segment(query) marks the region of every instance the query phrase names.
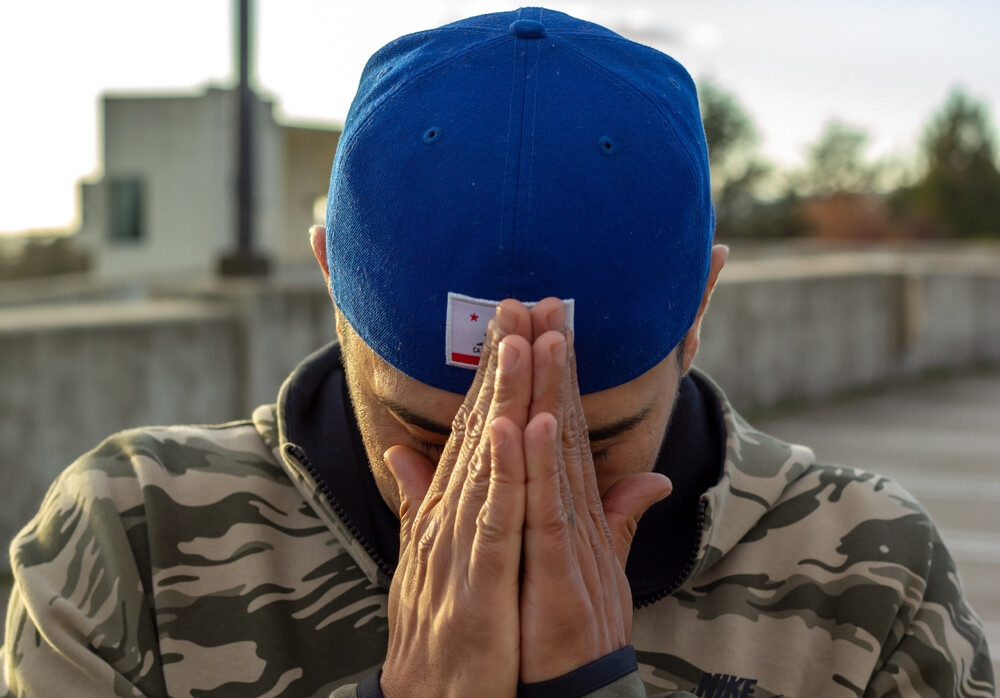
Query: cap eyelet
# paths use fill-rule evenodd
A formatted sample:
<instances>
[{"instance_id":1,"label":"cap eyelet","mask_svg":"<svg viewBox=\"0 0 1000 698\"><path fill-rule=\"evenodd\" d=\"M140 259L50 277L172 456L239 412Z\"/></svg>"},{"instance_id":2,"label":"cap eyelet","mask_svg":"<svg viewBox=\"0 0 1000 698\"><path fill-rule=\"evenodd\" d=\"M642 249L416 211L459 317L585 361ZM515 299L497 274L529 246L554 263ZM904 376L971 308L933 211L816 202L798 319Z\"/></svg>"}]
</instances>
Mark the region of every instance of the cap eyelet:
<instances>
[{"instance_id":1,"label":"cap eyelet","mask_svg":"<svg viewBox=\"0 0 1000 698\"><path fill-rule=\"evenodd\" d=\"M423 141L428 144L433 143L440 139L441 135L441 129L438 127L430 127L423 135Z\"/></svg>"},{"instance_id":2,"label":"cap eyelet","mask_svg":"<svg viewBox=\"0 0 1000 698\"><path fill-rule=\"evenodd\" d=\"M614 154L617 148L615 143L609 136L603 136L599 138L598 143L599 148L602 153L609 156Z\"/></svg>"}]
</instances>

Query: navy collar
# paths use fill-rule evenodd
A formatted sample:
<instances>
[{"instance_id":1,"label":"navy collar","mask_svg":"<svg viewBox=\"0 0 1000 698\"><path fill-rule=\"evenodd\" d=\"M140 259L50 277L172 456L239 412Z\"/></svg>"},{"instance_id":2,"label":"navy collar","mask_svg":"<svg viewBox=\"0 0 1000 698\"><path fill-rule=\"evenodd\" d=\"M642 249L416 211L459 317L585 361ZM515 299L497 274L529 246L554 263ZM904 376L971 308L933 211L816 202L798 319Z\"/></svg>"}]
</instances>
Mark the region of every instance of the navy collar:
<instances>
[{"instance_id":1,"label":"navy collar","mask_svg":"<svg viewBox=\"0 0 1000 698\"><path fill-rule=\"evenodd\" d=\"M304 449L325 490L333 494L331 504L342 516L346 525L367 549L377 551L376 560L390 576L398 560L398 519L380 495L370 469L348 393L339 345L334 342L306 359L289 378L279 398L279 417L284 438ZM706 382L694 373L683 378L666 433L663 440L655 469L671 478L674 490L670 497L654 505L641 519L626 568L634 600L640 604L672 590L682 580L688 562L699 545L700 530L699 501L702 493L717 483L722 473L725 433L720 403Z\"/></svg>"}]
</instances>

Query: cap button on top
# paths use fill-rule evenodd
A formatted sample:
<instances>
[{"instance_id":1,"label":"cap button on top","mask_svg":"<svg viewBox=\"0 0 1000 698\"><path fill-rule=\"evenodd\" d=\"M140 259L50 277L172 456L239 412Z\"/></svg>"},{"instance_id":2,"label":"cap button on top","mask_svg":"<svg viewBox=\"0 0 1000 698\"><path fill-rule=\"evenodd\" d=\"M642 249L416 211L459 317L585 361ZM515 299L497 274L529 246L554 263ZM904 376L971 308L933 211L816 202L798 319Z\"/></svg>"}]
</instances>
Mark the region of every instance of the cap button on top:
<instances>
[{"instance_id":1,"label":"cap button on top","mask_svg":"<svg viewBox=\"0 0 1000 698\"><path fill-rule=\"evenodd\" d=\"M522 19L513 22L510 26L510 32L519 38L526 39L538 39L546 36L546 30L542 23L535 20L526 19Z\"/></svg>"}]
</instances>

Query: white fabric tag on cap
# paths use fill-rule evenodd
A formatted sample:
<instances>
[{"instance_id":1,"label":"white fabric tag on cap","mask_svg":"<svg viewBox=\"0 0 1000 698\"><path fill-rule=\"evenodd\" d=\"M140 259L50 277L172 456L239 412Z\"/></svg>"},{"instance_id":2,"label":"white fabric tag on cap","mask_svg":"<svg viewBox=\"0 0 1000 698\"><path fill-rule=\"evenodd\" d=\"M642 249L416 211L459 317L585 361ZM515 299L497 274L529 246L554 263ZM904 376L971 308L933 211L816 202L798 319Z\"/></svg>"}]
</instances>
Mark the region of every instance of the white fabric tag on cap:
<instances>
[{"instance_id":1,"label":"white fabric tag on cap","mask_svg":"<svg viewBox=\"0 0 1000 698\"><path fill-rule=\"evenodd\" d=\"M475 369L478 365L485 341L488 322L492 319L499 301L474 298L460 294L449 292L448 297L446 325L446 365ZM566 310L566 324L569 329L573 330L574 306L574 299L564 299L563 303ZM524 303L529 308L537 303Z\"/></svg>"}]
</instances>

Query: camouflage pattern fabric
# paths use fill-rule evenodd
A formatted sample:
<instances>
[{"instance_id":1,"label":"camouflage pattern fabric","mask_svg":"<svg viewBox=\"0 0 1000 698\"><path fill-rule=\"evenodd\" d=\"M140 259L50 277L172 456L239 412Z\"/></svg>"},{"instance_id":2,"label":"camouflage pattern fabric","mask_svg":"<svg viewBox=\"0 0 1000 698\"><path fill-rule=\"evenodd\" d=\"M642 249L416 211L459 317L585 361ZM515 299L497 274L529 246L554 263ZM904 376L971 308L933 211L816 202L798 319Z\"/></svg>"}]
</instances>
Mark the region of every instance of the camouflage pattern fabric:
<instances>
[{"instance_id":1,"label":"camouflage pattern fabric","mask_svg":"<svg viewBox=\"0 0 1000 698\"><path fill-rule=\"evenodd\" d=\"M649 690L680 689L708 698L747 696L982 696L994 696L994 679L980 620L966 603L956 567L923 508L894 482L867 472L813 463L813 454L806 448L785 444L753 429L724 401L728 436L725 474L719 485L705 493L706 521L699 559L687 583L670 597L636 613L632 641L638 654L641 675Z\"/></svg>"},{"instance_id":2,"label":"camouflage pattern fabric","mask_svg":"<svg viewBox=\"0 0 1000 698\"><path fill-rule=\"evenodd\" d=\"M277 434L275 406L258 407L251 420L212 427L153 428L119 433L77 461L57 480L40 510L10 547L16 583L10 599L0 674L0 696L137 696L214 698L353 695L353 685L381 663L387 642L386 581ZM593 694L601 696L641 695L645 692L719 698L742 696L994 696L993 678L980 622L965 602L955 567L924 511L907 493L883 478L863 472L815 464L808 449L786 445L752 429L726 405L727 457L724 479L704 496L705 522L698 559L686 583L675 594L635 612L633 639L640 670Z\"/></svg>"}]
</instances>

